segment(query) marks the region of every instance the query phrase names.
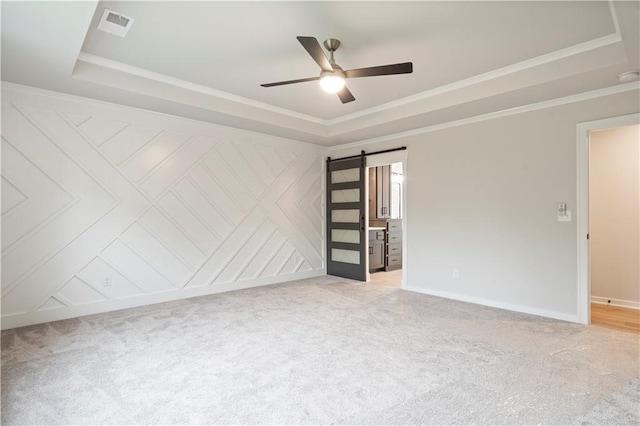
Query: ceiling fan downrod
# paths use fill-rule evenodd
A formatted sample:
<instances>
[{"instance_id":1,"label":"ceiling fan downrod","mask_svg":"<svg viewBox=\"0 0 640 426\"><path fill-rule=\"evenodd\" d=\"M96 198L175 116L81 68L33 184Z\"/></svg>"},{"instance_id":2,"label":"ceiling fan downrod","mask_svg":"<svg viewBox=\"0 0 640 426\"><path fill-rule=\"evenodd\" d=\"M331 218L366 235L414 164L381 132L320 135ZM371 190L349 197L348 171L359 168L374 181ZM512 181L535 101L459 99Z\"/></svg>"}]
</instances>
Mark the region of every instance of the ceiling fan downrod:
<instances>
[{"instance_id":1,"label":"ceiling fan downrod","mask_svg":"<svg viewBox=\"0 0 640 426\"><path fill-rule=\"evenodd\" d=\"M329 51L330 55L330 62L332 65L335 63L334 56L334 52L339 48L341 44L340 40L331 38L324 41L323 44L326 50Z\"/></svg>"}]
</instances>

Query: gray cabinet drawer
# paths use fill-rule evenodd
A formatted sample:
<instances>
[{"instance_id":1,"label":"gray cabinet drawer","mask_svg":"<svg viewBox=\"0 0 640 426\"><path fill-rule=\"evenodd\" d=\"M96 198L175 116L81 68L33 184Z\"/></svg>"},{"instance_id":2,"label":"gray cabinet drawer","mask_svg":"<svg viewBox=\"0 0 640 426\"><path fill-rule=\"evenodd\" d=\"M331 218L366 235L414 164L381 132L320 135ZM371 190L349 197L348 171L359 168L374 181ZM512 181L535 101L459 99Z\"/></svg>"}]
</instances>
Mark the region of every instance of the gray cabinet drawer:
<instances>
[{"instance_id":1,"label":"gray cabinet drawer","mask_svg":"<svg viewBox=\"0 0 640 426\"><path fill-rule=\"evenodd\" d=\"M401 232L402 230L402 221L400 220L388 220L387 224L387 228L389 232Z\"/></svg>"},{"instance_id":2,"label":"gray cabinet drawer","mask_svg":"<svg viewBox=\"0 0 640 426\"><path fill-rule=\"evenodd\" d=\"M402 241L402 232L389 232L388 235L388 239L387 243L392 244L397 243L401 243Z\"/></svg>"},{"instance_id":3,"label":"gray cabinet drawer","mask_svg":"<svg viewBox=\"0 0 640 426\"><path fill-rule=\"evenodd\" d=\"M400 255L390 255L387 260L387 264L389 267L400 266L401 266L402 262L402 256Z\"/></svg>"},{"instance_id":4,"label":"gray cabinet drawer","mask_svg":"<svg viewBox=\"0 0 640 426\"><path fill-rule=\"evenodd\" d=\"M388 247L388 254L389 256L398 255L402 254L402 244L400 243L395 243L393 244L389 244Z\"/></svg>"}]
</instances>

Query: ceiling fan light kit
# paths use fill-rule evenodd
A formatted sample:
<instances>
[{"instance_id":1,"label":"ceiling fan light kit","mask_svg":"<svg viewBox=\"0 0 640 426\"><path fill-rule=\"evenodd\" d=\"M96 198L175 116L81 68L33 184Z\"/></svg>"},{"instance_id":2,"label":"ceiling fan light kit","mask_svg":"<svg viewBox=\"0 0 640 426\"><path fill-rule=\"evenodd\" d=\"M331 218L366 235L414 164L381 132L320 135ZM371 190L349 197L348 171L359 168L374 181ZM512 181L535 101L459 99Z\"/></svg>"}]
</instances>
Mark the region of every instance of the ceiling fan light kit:
<instances>
[{"instance_id":1,"label":"ceiling fan light kit","mask_svg":"<svg viewBox=\"0 0 640 426\"><path fill-rule=\"evenodd\" d=\"M345 80L343 76L338 75L334 74L330 74L323 71L324 76L323 74L320 78L320 85L323 90L328 93L336 93L342 89L345 85Z\"/></svg>"},{"instance_id":2,"label":"ceiling fan light kit","mask_svg":"<svg viewBox=\"0 0 640 426\"><path fill-rule=\"evenodd\" d=\"M312 37L298 36L297 39L309 54L320 67L321 71L319 77L314 77L271 83L262 84L261 87L271 87L318 80L322 89L329 93L336 93L343 104L356 100L345 85L346 79L352 78L413 73L413 63L409 62L363 68L344 71L334 60L334 53L342 43L336 39L328 39L324 41L324 47L330 54L330 59L327 58L316 38Z\"/></svg>"}]
</instances>

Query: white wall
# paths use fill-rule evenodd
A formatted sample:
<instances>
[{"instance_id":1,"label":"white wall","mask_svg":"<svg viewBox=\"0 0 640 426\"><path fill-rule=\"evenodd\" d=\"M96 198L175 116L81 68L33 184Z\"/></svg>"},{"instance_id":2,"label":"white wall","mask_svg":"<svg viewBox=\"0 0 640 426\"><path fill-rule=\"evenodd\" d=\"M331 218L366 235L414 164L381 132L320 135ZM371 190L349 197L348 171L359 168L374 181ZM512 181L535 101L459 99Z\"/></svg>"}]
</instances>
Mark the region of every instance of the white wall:
<instances>
[{"instance_id":1,"label":"white wall","mask_svg":"<svg viewBox=\"0 0 640 426\"><path fill-rule=\"evenodd\" d=\"M3 83L2 94L2 329L121 308L324 274L323 171L325 148L90 100Z\"/></svg>"},{"instance_id":2,"label":"white wall","mask_svg":"<svg viewBox=\"0 0 640 426\"><path fill-rule=\"evenodd\" d=\"M640 308L640 221L640 126L636 125L598 131L590 132L589 201L591 295L593 301L606 303L610 299L612 304Z\"/></svg>"},{"instance_id":3,"label":"white wall","mask_svg":"<svg viewBox=\"0 0 640 426\"><path fill-rule=\"evenodd\" d=\"M490 119L480 122L334 150L329 153L333 157L356 154L362 149L374 151L406 145L408 149L408 165L405 176L407 203L406 269L407 289L578 322L577 239L576 222L558 222L556 215L557 204L564 201L576 216L576 126L579 122L637 112L639 108L639 92L633 91ZM459 279L452 277L452 268L460 269Z\"/></svg>"}]
</instances>

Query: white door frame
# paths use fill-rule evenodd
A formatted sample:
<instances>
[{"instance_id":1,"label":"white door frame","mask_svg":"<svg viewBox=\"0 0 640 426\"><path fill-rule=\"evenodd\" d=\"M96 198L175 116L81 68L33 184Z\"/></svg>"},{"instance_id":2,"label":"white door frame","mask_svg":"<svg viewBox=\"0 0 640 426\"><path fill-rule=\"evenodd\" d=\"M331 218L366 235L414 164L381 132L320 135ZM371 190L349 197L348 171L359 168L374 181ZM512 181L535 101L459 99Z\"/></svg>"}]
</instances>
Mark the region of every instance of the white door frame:
<instances>
[{"instance_id":1,"label":"white door frame","mask_svg":"<svg viewBox=\"0 0 640 426\"><path fill-rule=\"evenodd\" d=\"M589 242L586 237L589 231L589 135L591 131L627 126L636 124L640 124L640 113L636 113L617 117L613 117L577 124L577 238L578 256L577 260L578 274L578 301L577 305L579 322L583 324L590 324L590 296L591 292L590 273L590 259Z\"/></svg>"}]
</instances>

